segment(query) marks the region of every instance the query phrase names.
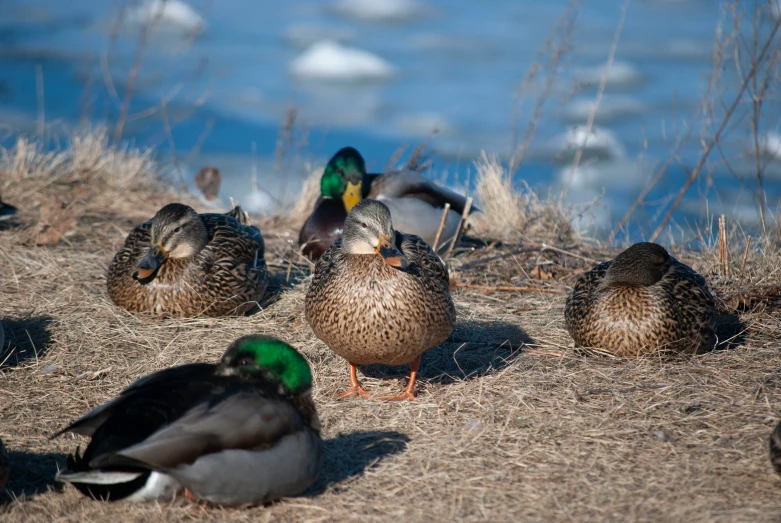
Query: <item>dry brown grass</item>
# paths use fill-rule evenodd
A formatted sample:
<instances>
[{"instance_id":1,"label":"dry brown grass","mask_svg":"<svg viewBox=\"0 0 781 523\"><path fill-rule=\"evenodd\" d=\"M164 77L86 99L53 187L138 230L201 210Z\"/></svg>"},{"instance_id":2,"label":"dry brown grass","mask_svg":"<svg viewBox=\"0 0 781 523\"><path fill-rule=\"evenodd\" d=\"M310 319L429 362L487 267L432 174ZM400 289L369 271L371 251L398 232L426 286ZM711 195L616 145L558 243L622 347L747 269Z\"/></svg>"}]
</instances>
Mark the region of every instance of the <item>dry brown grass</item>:
<instances>
[{"instance_id":1,"label":"dry brown grass","mask_svg":"<svg viewBox=\"0 0 781 523\"><path fill-rule=\"evenodd\" d=\"M496 158L483 153L477 164L476 194L485 217L479 224L475 231L497 239L505 240L523 238L537 240L543 239L548 240L554 239L568 243L578 238L578 233L572 226L573 215L560 201L552 198L541 200L536 193L527 186L521 193L514 188L512 179Z\"/></svg>"},{"instance_id":2,"label":"dry brown grass","mask_svg":"<svg viewBox=\"0 0 781 523\"><path fill-rule=\"evenodd\" d=\"M527 246L458 251L451 261L459 285L524 286L552 292L509 292L470 288L455 290L459 325L448 341L423 356L418 402L392 405L371 399L334 400L333 395L347 384L346 364L313 336L302 315L309 268L283 239L294 230L287 224L263 227L276 294L261 312L242 318L176 320L129 314L112 306L105 293L105 268L130 227L175 197L156 182L151 164L122 172L122 153L104 150L114 174L87 168L97 186L82 191L71 159L44 161L33 155L2 189L9 202L25 210L16 224L29 229L0 232L0 310L9 343L0 372L0 435L11 453L12 475L0 511L2 521L336 521L359 520L388 521L608 521L772 521L781 517L780 480L773 472L767 456L767 439L781 403L781 318L767 305L739 313L745 329L722 351L671 361L584 357L572 349L562 321L563 298L580 270L614 253L581 248L570 254ZM84 439L69 435L50 442L48 437L75 417L111 398L135 378L172 365L196 361L215 361L234 338L252 332L271 333L297 346L311 363L315 377L314 394L324 428L328 456L322 477L309 495L250 510L201 509L182 501L160 505L104 504L84 498L71 487L52 483L57 468ZM781 257L776 250L751 252L745 274L733 269L729 280L718 276L716 254L674 253L704 272L726 304L731 292L750 282L768 286L781 284ZM24 232L35 227L38 205L54 195L81 202L72 228L56 246L38 247L25 242ZM406 368L365 368L364 385L374 394L400 391ZM740 261L742 250L729 257Z\"/></svg>"}]
</instances>

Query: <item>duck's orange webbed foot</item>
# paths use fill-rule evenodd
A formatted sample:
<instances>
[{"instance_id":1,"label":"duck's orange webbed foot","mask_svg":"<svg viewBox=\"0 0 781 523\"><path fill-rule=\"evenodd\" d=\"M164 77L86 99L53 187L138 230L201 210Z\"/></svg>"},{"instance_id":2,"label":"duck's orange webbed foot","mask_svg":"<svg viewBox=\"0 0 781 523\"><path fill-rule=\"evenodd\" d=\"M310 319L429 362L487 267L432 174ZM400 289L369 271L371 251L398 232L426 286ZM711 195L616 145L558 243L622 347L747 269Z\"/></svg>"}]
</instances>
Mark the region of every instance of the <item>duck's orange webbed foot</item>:
<instances>
[{"instance_id":1,"label":"duck's orange webbed foot","mask_svg":"<svg viewBox=\"0 0 781 523\"><path fill-rule=\"evenodd\" d=\"M405 390L405 391L398 395L394 396L390 396L380 397L379 399L386 401L402 401L406 400L413 401L416 399L414 392L409 390Z\"/></svg>"},{"instance_id":2,"label":"duck's orange webbed foot","mask_svg":"<svg viewBox=\"0 0 781 523\"><path fill-rule=\"evenodd\" d=\"M364 396L368 397L372 396L359 385L355 386L351 386L344 392L338 394L334 397L341 399L355 396Z\"/></svg>"},{"instance_id":3,"label":"duck's orange webbed foot","mask_svg":"<svg viewBox=\"0 0 781 523\"><path fill-rule=\"evenodd\" d=\"M350 370L350 387L346 391L335 396L337 398L346 398L356 396L363 396L370 397L371 395L363 389L358 381L357 376L357 369L355 364L349 362Z\"/></svg>"},{"instance_id":4,"label":"duck's orange webbed foot","mask_svg":"<svg viewBox=\"0 0 781 523\"><path fill-rule=\"evenodd\" d=\"M393 401L402 401L406 400L410 401L414 401L416 398L414 391L414 387L420 362L420 356L410 363L410 375L409 382L404 392L395 396L381 397L380 400Z\"/></svg>"}]
</instances>

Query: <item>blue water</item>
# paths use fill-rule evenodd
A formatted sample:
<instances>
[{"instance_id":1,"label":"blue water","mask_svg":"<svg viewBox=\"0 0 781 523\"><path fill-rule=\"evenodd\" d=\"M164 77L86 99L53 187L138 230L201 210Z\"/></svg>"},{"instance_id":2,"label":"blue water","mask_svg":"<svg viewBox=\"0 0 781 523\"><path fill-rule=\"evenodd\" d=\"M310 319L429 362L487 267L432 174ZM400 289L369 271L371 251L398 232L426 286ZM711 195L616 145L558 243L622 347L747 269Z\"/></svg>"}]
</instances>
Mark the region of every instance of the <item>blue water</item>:
<instances>
[{"instance_id":1,"label":"blue water","mask_svg":"<svg viewBox=\"0 0 781 523\"><path fill-rule=\"evenodd\" d=\"M401 144L416 145L428 137L436 124L441 132L431 140L434 166L430 176L467 191L475 176L474 162L482 150L508 160L516 135L525 133L537 93L544 89L545 71L521 92L518 86L536 59L548 64L541 50L567 8L567 2L431 0L415 2L417 11L402 20L370 21L356 19L333 8L335 2L296 2L272 0L189 1L205 22L205 29L195 36L175 26L161 25L148 36L141 58L124 138L141 147L157 147L164 162L174 152L188 181L204 163L221 167L225 180L221 197L233 196L257 211L269 211L294 198L308 164L321 162L343 145L353 145L363 152L370 167L381 169ZM696 110L706 88L715 29L725 13L720 3L702 0L636 0L629 5L613 70L620 78L609 82L595 122L601 133L612 133L613 144L602 154L585 154L566 198L573 206L595 201L580 224L600 232L618 221L673 148L676 132L681 133ZM123 5L103 0L7 0L0 5L0 131L7 145L14 134L36 134L42 117L49 137L84 123L107 125L112 132L122 103L110 93L123 97L139 43L139 27L117 21ZM596 85L574 87L584 80L598 81L619 21L622 2L596 0L579 4L567 52L516 180L524 180L541 193L559 194L572 161L556 157L558 139L570 126L585 123ZM742 152L750 134L744 117L735 126L676 212L671 230L679 237L714 214L728 213L750 229L757 224L756 178ZM332 83L300 80L289 73L289 66L310 44L324 36L334 36L345 45L373 53L394 67L396 76L386 81ZM697 160L701 146L698 122L691 141L633 217L631 232L636 239L648 235ZM279 127L290 105L298 110L293 150L277 165L274 155ZM781 172L778 160L768 163L765 187L769 212L778 212ZM723 95L728 104L737 87L733 65L725 66ZM762 131L779 129L770 108ZM160 99L165 98L170 133L166 132ZM717 163L722 154L730 160L730 170Z\"/></svg>"}]
</instances>

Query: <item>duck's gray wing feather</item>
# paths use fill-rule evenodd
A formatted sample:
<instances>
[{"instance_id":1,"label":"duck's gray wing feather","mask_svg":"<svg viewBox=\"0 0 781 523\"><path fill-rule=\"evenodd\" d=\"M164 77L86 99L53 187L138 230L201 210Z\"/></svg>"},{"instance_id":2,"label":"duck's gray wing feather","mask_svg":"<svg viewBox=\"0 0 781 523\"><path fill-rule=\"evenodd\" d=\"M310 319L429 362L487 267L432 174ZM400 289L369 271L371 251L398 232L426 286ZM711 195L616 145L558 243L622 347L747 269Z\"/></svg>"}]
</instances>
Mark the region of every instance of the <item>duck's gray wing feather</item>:
<instances>
[{"instance_id":1,"label":"duck's gray wing feather","mask_svg":"<svg viewBox=\"0 0 781 523\"><path fill-rule=\"evenodd\" d=\"M389 172L381 175L367 175L370 187L367 198L376 199L380 197L393 198L404 198L411 197L420 199L437 208L443 208L446 202L450 204L451 209L462 214L468 198L456 192L435 183L416 171L402 170ZM469 213L479 210L473 206Z\"/></svg>"},{"instance_id":2,"label":"duck's gray wing feather","mask_svg":"<svg viewBox=\"0 0 781 523\"><path fill-rule=\"evenodd\" d=\"M150 468L161 470L171 469L183 464L191 464L201 456L227 449L255 449L271 445L285 435L301 429L304 425L300 416L292 405L280 399L270 399L257 390L244 390L228 395L219 400L200 403L174 422L158 431L143 441L116 453L100 456L89 464L93 467L141 463Z\"/></svg>"}]
</instances>

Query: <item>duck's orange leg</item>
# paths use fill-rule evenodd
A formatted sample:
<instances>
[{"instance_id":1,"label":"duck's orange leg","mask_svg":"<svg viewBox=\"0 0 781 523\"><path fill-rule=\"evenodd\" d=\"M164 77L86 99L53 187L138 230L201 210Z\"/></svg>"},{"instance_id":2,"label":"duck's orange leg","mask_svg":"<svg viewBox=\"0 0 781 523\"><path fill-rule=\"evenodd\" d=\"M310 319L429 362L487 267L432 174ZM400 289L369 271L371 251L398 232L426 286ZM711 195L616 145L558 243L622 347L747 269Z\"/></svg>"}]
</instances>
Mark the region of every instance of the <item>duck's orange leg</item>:
<instances>
[{"instance_id":1,"label":"duck's orange leg","mask_svg":"<svg viewBox=\"0 0 781 523\"><path fill-rule=\"evenodd\" d=\"M350 362L349 364L350 372L350 387L344 392L336 395L337 398L345 398L355 396L357 395L362 396L370 396L370 394L363 389L359 382L357 378L357 370L356 365Z\"/></svg>"},{"instance_id":2,"label":"duck's orange leg","mask_svg":"<svg viewBox=\"0 0 781 523\"><path fill-rule=\"evenodd\" d=\"M199 499L192 494L189 489L185 488L183 494L186 499L193 503L201 509L199 510L206 510L209 508L207 503Z\"/></svg>"},{"instance_id":3,"label":"duck's orange leg","mask_svg":"<svg viewBox=\"0 0 781 523\"><path fill-rule=\"evenodd\" d=\"M416 397L414 391L414 387L418 370L420 363L420 357L417 357L414 361L410 363L410 373L408 385L404 391L400 395L379 398L383 400L396 401L408 400L413 401Z\"/></svg>"}]
</instances>

